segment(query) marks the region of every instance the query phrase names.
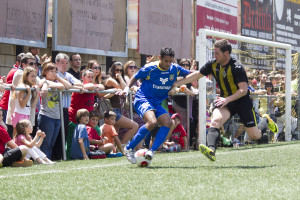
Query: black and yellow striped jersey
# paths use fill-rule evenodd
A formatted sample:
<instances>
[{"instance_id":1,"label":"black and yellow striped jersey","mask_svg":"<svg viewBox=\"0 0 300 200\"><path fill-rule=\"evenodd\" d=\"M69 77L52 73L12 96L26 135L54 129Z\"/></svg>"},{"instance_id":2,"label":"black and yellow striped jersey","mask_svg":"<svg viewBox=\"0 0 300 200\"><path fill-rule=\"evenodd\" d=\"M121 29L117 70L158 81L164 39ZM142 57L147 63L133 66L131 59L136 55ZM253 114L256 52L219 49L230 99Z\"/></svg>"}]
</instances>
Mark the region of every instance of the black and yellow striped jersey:
<instances>
[{"instance_id":1,"label":"black and yellow striped jersey","mask_svg":"<svg viewBox=\"0 0 300 200\"><path fill-rule=\"evenodd\" d=\"M200 73L206 76L210 74L212 74L215 78L218 85L221 91L220 97L227 97L235 93L238 89L238 83L243 82L248 82L247 76L245 71L241 63L237 60L233 58L231 58L229 62L225 66L221 66L221 65L217 63L216 59L214 59L208 62L200 69ZM249 91L248 94L249 96Z\"/></svg>"}]
</instances>

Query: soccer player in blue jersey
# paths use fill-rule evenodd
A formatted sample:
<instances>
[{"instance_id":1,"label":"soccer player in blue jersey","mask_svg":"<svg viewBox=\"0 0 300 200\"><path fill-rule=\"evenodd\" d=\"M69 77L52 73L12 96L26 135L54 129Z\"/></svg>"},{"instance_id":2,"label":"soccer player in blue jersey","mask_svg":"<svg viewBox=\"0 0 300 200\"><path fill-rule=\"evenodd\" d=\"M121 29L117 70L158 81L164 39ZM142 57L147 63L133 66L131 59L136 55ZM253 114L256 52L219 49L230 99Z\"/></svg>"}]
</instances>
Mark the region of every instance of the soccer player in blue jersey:
<instances>
[{"instance_id":1,"label":"soccer player in blue jersey","mask_svg":"<svg viewBox=\"0 0 300 200\"><path fill-rule=\"evenodd\" d=\"M152 160L155 150L157 150L165 140L171 125L171 121L169 113L161 106L162 101L168 97L168 93L171 89L178 76L185 76L191 72L183 68L173 62L175 54L171 47L161 49L160 56L159 55L160 60L156 62L152 62L147 64L136 73L131 79L124 91L127 94L129 90L139 78L142 82L142 84L135 95L134 102L134 110L142 117L146 124L140 128L132 140L124 149L127 155L127 159L133 164L135 164L136 160L134 156L134 148L156 127L159 123L161 126L156 136L154 143L145 156L145 159Z\"/></svg>"}]
</instances>

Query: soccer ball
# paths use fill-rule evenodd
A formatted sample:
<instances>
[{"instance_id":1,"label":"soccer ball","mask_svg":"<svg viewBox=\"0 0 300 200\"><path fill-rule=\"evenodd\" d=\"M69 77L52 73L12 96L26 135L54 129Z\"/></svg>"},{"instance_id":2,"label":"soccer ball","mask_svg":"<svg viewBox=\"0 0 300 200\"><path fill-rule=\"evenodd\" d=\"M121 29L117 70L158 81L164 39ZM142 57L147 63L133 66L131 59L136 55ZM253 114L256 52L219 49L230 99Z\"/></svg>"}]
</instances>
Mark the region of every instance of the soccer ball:
<instances>
[{"instance_id":1,"label":"soccer ball","mask_svg":"<svg viewBox=\"0 0 300 200\"><path fill-rule=\"evenodd\" d=\"M137 163L136 163L138 167L148 167L151 163L151 161L145 158L145 154L147 151L147 149L142 149L138 150L135 154L135 156Z\"/></svg>"}]
</instances>

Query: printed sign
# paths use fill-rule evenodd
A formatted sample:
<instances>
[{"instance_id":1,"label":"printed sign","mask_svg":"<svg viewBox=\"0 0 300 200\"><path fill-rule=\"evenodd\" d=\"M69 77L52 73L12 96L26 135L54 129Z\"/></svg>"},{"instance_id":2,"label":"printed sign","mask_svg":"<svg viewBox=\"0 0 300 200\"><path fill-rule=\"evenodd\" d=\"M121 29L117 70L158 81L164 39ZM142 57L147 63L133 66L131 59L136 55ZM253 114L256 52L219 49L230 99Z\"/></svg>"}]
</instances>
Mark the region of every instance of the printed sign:
<instances>
[{"instance_id":1,"label":"printed sign","mask_svg":"<svg viewBox=\"0 0 300 200\"><path fill-rule=\"evenodd\" d=\"M224 0L220 1L204 0L197 0L197 30L201 29L202 28L210 30L218 31L233 34L237 34L237 0ZM198 31L197 34L198 36Z\"/></svg>"}]
</instances>

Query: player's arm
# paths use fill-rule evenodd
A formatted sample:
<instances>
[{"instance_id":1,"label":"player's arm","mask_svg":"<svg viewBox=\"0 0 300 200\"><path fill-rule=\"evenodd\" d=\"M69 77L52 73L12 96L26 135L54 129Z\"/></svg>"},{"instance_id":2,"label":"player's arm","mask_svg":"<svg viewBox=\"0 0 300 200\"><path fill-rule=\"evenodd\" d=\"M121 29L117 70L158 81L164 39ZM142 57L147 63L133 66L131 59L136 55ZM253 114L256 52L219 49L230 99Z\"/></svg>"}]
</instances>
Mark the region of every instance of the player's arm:
<instances>
[{"instance_id":1,"label":"player's arm","mask_svg":"<svg viewBox=\"0 0 300 200\"><path fill-rule=\"evenodd\" d=\"M175 93L176 88L184 84L190 83L203 77L204 75L199 72L201 71L195 71L191 73L186 76L185 78L175 82L174 83L172 87L172 88L169 93L170 95L174 95Z\"/></svg>"},{"instance_id":2,"label":"player's arm","mask_svg":"<svg viewBox=\"0 0 300 200\"><path fill-rule=\"evenodd\" d=\"M258 90L257 90L253 92L250 92L251 95L264 95L268 92L266 90L262 89Z\"/></svg>"},{"instance_id":3,"label":"player's arm","mask_svg":"<svg viewBox=\"0 0 300 200\"><path fill-rule=\"evenodd\" d=\"M178 87L184 84L190 83L199 79L203 77L204 75L199 72L201 71L195 71L191 73L186 76L184 76L186 77L182 79L178 81L176 81L173 85L173 87Z\"/></svg>"}]
</instances>

